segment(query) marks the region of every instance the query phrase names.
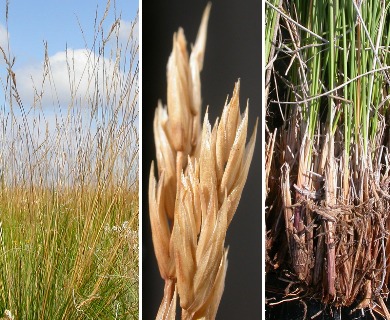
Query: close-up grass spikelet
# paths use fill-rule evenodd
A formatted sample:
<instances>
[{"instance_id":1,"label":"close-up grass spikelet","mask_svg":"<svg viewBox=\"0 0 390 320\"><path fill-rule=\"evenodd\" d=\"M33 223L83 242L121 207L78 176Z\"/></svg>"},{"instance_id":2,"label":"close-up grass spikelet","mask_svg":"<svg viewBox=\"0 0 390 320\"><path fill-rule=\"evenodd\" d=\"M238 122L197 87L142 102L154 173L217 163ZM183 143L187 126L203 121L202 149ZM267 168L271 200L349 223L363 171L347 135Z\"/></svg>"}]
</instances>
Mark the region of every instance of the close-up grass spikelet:
<instances>
[{"instance_id":1,"label":"close-up grass spikelet","mask_svg":"<svg viewBox=\"0 0 390 320\"><path fill-rule=\"evenodd\" d=\"M156 319L176 319L176 295L181 306L181 319L215 319L224 288L227 265L228 250L225 246L226 231L236 211L247 176L254 149L257 124L246 147L248 124L248 106L243 115L240 114L239 99L240 81L236 83L232 97L226 100L221 119L217 119L213 127L209 122L207 109L201 126L201 92L200 73L202 69L205 49L207 26L210 10L210 3L205 9L197 38L190 55L187 52L187 45L182 28L173 36L173 49L168 61L167 72L167 107L163 107L160 101L155 113L154 130L158 175L154 178L154 163L151 167L149 185L149 209L154 249L161 276L165 282L164 295Z\"/></svg>"}]
</instances>

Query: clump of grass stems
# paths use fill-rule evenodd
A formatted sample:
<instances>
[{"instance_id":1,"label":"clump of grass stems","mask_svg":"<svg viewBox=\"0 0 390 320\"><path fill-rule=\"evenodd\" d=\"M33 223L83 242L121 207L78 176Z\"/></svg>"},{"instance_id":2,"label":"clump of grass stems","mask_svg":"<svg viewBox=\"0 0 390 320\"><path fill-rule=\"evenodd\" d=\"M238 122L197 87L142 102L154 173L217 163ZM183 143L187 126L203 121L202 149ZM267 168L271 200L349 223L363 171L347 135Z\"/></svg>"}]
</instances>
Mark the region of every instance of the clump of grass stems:
<instances>
[{"instance_id":1,"label":"clump of grass stems","mask_svg":"<svg viewBox=\"0 0 390 320\"><path fill-rule=\"evenodd\" d=\"M237 82L231 100L227 100L220 120L211 128L207 111L202 127L201 122L201 93L200 73L202 69L206 38L206 31L210 8L210 3L205 10L197 38L189 57L182 28L174 35L173 48L167 66L168 98L167 108L159 103L155 113L154 126L158 173L157 181L154 176L154 163L151 167L149 186L149 208L154 248L161 276L165 282L164 295L156 319L175 319L177 298L179 297L182 319L214 319L216 314L223 291L227 266L227 250L224 246L226 232L238 205L248 172L253 153L256 133L256 127L246 147L248 119L248 107L243 115L240 114L239 101L239 82Z\"/></svg>"},{"instance_id":2,"label":"clump of grass stems","mask_svg":"<svg viewBox=\"0 0 390 320\"><path fill-rule=\"evenodd\" d=\"M118 39L120 23L120 16L114 21L106 21L111 5L109 0L102 18L96 15L95 34L91 47L85 50L88 54L83 76L94 90L80 94L71 50L67 51L68 74L63 75L69 82L68 106L59 105L51 63L46 45L41 84L35 83L35 95L33 101L23 101L17 86L18 73L14 69L14 61L8 48L0 48L7 70L7 75L1 82L6 99L0 113L1 132L0 137L0 163L1 167L0 184L0 314L11 311L15 319L138 319L138 82L138 43L134 34L129 34L127 42L121 46ZM55 96L53 106L55 113L53 126L43 101L47 95ZM110 23L108 32L102 25ZM46 82L51 90L47 92Z\"/></svg>"},{"instance_id":3,"label":"clump of grass stems","mask_svg":"<svg viewBox=\"0 0 390 320\"><path fill-rule=\"evenodd\" d=\"M280 5L267 1L268 40L276 49L268 59L276 62L268 67L272 75L267 110L267 201L268 209L266 213L267 235L267 270L292 271L302 296L307 293L327 303L337 306L353 306L358 309L371 308L390 320L390 316L384 301L387 297L389 269L389 238L386 230L390 221L388 215L389 206L388 187L389 160L388 113L389 60L388 49L390 38L388 4L384 1L364 1L359 4L353 1L312 1L284 2ZM272 24L272 18L277 12L280 16L280 24Z\"/></svg>"}]
</instances>

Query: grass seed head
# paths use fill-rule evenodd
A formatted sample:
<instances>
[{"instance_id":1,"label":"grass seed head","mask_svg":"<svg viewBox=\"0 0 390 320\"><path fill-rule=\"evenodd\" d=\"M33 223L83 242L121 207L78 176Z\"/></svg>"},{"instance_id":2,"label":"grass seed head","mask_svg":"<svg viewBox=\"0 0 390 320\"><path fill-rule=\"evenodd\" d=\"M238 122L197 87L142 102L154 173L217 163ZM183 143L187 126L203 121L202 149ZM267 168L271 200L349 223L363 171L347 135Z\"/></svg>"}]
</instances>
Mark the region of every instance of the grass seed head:
<instances>
[{"instance_id":1,"label":"grass seed head","mask_svg":"<svg viewBox=\"0 0 390 320\"><path fill-rule=\"evenodd\" d=\"M239 99L240 81L236 83L231 100L224 106L221 119L211 126L206 112L201 130L200 115L201 111L200 74L203 64L207 24L210 8L209 4L204 13L197 39L189 59L186 49L187 45L182 28L174 35L172 52L169 58L167 69L168 91L168 105L165 109L160 102L155 113L154 130L157 157L158 179L154 179L154 166L151 167L149 186L149 206L154 248L161 275L165 282L164 296L157 317L167 319L173 315L172 307L176 304L176 292L178 293L182 310L182 319L214 319L216 314L223 290L227 266L227 250L224 246L227 229L233 217L245 183L253 153L257 125L247 146L245 146L248 126L248 107L243 115L240 114Z\"/></svg>"}]
</instances>

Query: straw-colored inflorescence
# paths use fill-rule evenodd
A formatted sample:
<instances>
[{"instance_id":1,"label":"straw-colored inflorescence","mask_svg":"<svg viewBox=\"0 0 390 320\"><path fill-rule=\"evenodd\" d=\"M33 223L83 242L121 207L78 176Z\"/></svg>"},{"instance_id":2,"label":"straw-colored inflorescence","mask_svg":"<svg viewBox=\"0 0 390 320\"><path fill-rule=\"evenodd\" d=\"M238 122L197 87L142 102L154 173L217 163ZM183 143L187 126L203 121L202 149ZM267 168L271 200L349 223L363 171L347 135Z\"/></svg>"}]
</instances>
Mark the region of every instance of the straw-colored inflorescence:
<instances>
[{"instance_id":1,"label":"straw-colored inflorescence","mask_svg":"<svg viewBox=\"0 0 390 320\"><path fill-rule=\"evenodd\" d=\"M189 57L184 32L180 29L173 39L173 49L167 66L168 96L168 105L164 108L160 102L155 112L154 128L158 173L158 180L154 176L154 165L151 166L149 186L149 205L153 242L161 277L165 280L164 296L156 319L175 319L177 293L179 297L183 319L214 319L222 295L227 265L227 250L224 245L226 231L235 213L247 176L253 153L256 133L256 127L246 148L248 117L248 107L242 116L239 107L239 92L240 82L236 83L231 100L226 102L221 119L212 127L209 122L207 111L202 128L200 123L201 107L201 94L200 73L202 69L206 38L207 23L210 9L208 4L204 14L196 42Z\"/></svg>"}]
</instances>

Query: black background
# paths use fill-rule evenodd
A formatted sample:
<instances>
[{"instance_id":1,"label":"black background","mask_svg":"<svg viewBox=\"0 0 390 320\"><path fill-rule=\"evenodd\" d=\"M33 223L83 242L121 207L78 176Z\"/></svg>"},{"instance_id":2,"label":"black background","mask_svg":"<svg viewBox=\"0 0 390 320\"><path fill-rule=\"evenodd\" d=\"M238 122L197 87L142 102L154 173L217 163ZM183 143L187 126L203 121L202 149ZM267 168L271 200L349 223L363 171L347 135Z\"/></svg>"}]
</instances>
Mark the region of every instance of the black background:
<instances>
[{"instance_id":1,"label":"black background","mask_svg":"<svg viewBox=\"0 0 390 320\"><path fill-rule=\"evenodd\" d=\"M144 1L142 5L142 105L142 161L143 225L142 278L143 284L142 291L143 319L154 319L163 295L163 282L159 274L151 239L147 200L147 193L150 165L155 156L152 124L155 109L160 98L166 105L166 65L172 46L172 38L178 27L183 26L188 44L194 43L203 12L208 1L191 0L193 1L169 0L165 1ZM202 87L202 114L209 105L209 119L213 125L221 113L227 95L231 96L236 80L241 79L240 103L242 113L249 98L249 137L252 133L257 116L260 120L262 107L261 90L261 44L261 1L213 1L210 15L203 71L201 75ZM259 126L253 159L247 182L236 214L228 230L225 246L229 246L228 267L225 288L217 315L217 319L260 319L262 311L261 305L261 269L262 261L261 244L263 237L261 224L263 211L261 207L262 184L261 169L261 148L262 128Z\"/></svg>"}]
</instances>

